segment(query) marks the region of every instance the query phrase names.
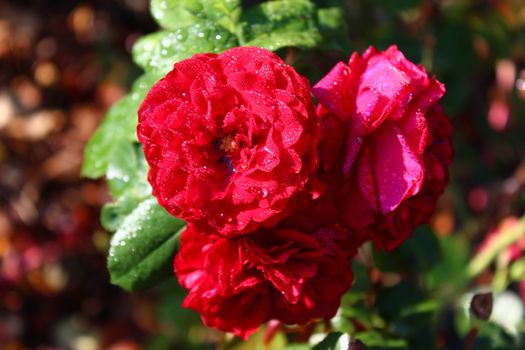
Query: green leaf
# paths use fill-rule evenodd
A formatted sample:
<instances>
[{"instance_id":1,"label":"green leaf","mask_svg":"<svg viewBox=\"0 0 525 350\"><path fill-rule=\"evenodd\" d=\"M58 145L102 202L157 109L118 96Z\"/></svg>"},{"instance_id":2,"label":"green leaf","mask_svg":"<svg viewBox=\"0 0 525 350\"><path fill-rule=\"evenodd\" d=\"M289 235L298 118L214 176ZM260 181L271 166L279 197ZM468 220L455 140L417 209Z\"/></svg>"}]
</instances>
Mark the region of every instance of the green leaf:
<instances>
[{"instance_id":1,"label":"green leaf","mask_svg":"<svg viewBox=\"0 0 525 350\"><path fill-rule=\"evenodd\" d=\"M118 201L104 205L101 214L101 222L103 227L109 231L117 230L123 219L144 200L151 194L151 188L147 180L147 174L148 168L141 145L135 141L135 124L131 130L124 131L119 129L117 124L113 129L107 128L105 136L110 146L107 150L105 170L109 189L112 196ZM147 92L157 79L149 75L144 75L135 82L131 92L127 97L131 102L127 107L137 109ZM91 154L93 158L99 155Z\"/></svg>"},{"instance_id":2,"label":"green leaf","mask_svg":"<svg viewBox=\"0 0 525 350\"><path fill-rule=\"evenodd\" d=\"M324 8L320 8L317 13L318 17L319 27L322 37L321 48L331 50L348 51L350 46L350 41L348 35L348 27L345 19L345 15L343 9L337 5L332 7Z\"/></svg>"},{"instance_id":3,"label":"green leaf","mask_svg":"<svg viewBox=\"0 0 525 350\"><path fill-rule=\"evenodd\" d=\"M137 111L144 98L151 87L159 78L149 74L140 77L134 84L130 93L114 104L106 114L103 121L97 130L89 140L84 151L84 160L81 173L84 176L92 178L98 178L104 175L113 160L118 159L117 155L124 152L125 144L131 144L137 141L136 134L137 118Z\"/></svg>"},{"instance_id":4,"label":"green leaf","mask_svg":"<svg viewBox=\"0 0 525 350\"><path fill-rule=\"evenodd\" d=\"M241 0L200 0L204 2L204 7L205 15L214 23L216 23L222 26L229 31L233 33L237 33L238 22L239 22L242 10L241 5Z\"/></svg>"},{"instance_id":5,"label":"green leaf","mask_svg":"<svg viewBox=\"0 0 525 350\"><path fill-rule=\"evenodd\" d=\"M178 28L190 25L202 20L197 14L202 9L202 5L200 1L190 0L182 1L184 0L152 0L150 4L150 12L157 23L162 27L168 29L178 29Z\"/></svg>"},{"instance_id":6,"label":"green leaf","mask_svg":"<svg viewBox=\"0 0 525 350\"><path fill-rule=\"evenodd\" d=\"M401 349L405 350L408 349L408 344L404 340L398 339L393 339L385 336L377 331L368 331L355 334L354 337L362 341L366 345L369 350L378 350L397 349Z\"/></svg>"},{"instance_id":7,"label":"green leaf","mask_svg":"<svg viewBox=\"0 0 525 350\"><path fill-rule=\"evenodd\" d=\"M129 196L123 196L116 201L112 203L108 203L103 207L101 211L100 218L102 226L105 230L113 232L117 230L122 223L123 219L127 216L137 207L138 203L135 199Z\"/></svg>"},{"instance_id":8,"label":"green leaf","mask_svg":"<svg viewBox=\"0 0 525 350\"><path fill-rule=\"evenodd\" d=\"M106 115L102 123L86 145L82 170L82 175L92 178L96 178L100 177L105 173L114 154L120 146L119 141L133 142L136 138L135 134L135 130L137 122L135 103L129 94L112 106Z\"/></svg>"},{"instance_id":9,"label":"green leaf","mask_svg":"<svg viewBox=\"0 0 525 350\"><path fill-rule=\"evenodd\" d=\"M147 174L148 168L141 145L135 142L131 143L121 139L116 146L108 166L106 174L110 191L114 198L118 198L127 192L134 192L136 197L142 197L151 193L151 189L147 180Z\"/></svg>"},{"instance_id":10,"label":"green leaf","mask_svg":"<svg viewBox=\"0 0 525 350\"><path fill-rule=\"evenodd\" d=\"M213 52L217 53L238 45L236 36L229 31L219 26L208 23L197 23L192 25L170 31L162 31L147 35L139 39L134 46L132 54L134 61L148 72L158 77L163 76L172 69L175 63L184 59L188 58L197 53Z\"/></svg>"},{"instance_id":11,"label":"green leaf","mask_svg":"<svg viewBox=\"0 0 525 350\"><path fill-rule=\"evenodd\" d=\"M523 257L513 262L510 268L510 278L514 281L521 281L525 280L525 257Z\"/></svg>"},{"instance_id":12,"label":"green leaf","mask_svg":"<svg viewBox=\"0 0 525 350\"><path fill-rule=\"evenodd\" d=\"M276 50L283 47L291 47L308 48L315 47L321 40L321 36L316 22L317 16L315 7L310 0L277 0L275 1L265 2L250 9L242 18L242 40L245 45L262 47L271 50Z\"/></svg>"},{"instance_id":13,"label":"green leaf","mask_svg":"<svg viewBox=\"0 0 525 350\"><path fill-rule=\"evenodd\" d=\"M469 246L467 242L459 237L453 236L440 237L439 242L441 249L441 260L439 264L422 276L425 281L426 289L435 291L438 289L448 293L459 290L469 282L465 269L468 263Z\"/></svg>"},{"instance_id":14,"label":"green leaf","mask_svg":"<svg viewBox=\"0 0 525 350\"><path fill-rule=\"evenodd\" d=\"M479 333L476 339L472 348L478 350L516 350L523 349L522 345L518 339L505 331L504 329L492 323L485 323L480 329Z\"/></svg>"},{"instance_id":15,"label":"green leaf","mask_svg":"<svg viewBox=\"0 0 525 350\"><path fill-rule=\"evenodd\" d=\"M151 88L162 76L155 75L149 73L144 74L137 79L134 83L131 89L130 94L131 98L134 102L134 106L138 111L138 108L146 96L149 92Z\"/></svg>"},{"instance_id":16,"label":"green leaf","mask_svg":"<svg viewBox=\"0 0 525 350\"><path fill-rule=\"evenodd\" d=\"M241 12L241 0L152 0L150 8L153 17L162 28L174 30L187 26L193 25L197 23L212 22L220 25L231 32L235 32L235 28Z\"/></svg>"},{"instance_id":17,"label":"green leaf","mask_svg":"<svg viewBox=\"0 0 525 350\"><path fill-rule=\"evenodd\" d=\"M423 296L420 290L414 285L405 281L401 281L401 282L391 287L385 287L379 290L377 294L376 305L377 309L382 317L387 320L392 320L401 316L406 313L410 314L410 311L405 311L413 309L416 304L423 302Z\"/></svg>"},{"instance_id":18,"label":"green leaf","mask_svg":"<svg viewBox=\"0 0 525 350\"><path fill-rule=\"evenodd\" d=\"M401 246L394 250L389 252L381 250L373 249L374 264L382 271L387 272L398 272L405 271L424 272L433 268L439 264L441 260L441 252L438 240L434 233L425 226L417 229L411 238L405 241Z\"/></svg>"},{"instance_id":19,"label":"green leaf","mask_svg":"<svg viewBox=\"0 0 525 350\"><path fill-rule=\"evenodd\" d=\"M435 316L440 305L438 301L432 300L426 300L419 302L414 302L413 304L403 308L397 318L390 322L388 327L396 336L405 340L413 345L417 344L417 349L433 349L434 340L435 342L433 331L429 326L435 322Z\"/></svg>"},{"instance_id":20,"label":"green leaf","mask_svg":"<svg viewBox=\"0 0 525 350\"><path fill-rule=\"evenodd\" d=\"M339 339L342 335L342 333L340 332L333 332L329 334L324 338L324 339L313 347L312 350L337 350L337 347Z\"/></svg>"},{"instance_id":21,"label":"green leaf","mask_svg":"<svg viewBox=\"0 0 525 350\"><path fill-rule=\"evenodd\" d=\"M176 279L172 278L162 283L156 288L157 302L155 306L155 313L156 319L163 330L172 337L181 341L184 344L179 344L181 349L195 349L195 346L182 346L186 343L206 343L206 338L189 338L188 334L194 330L196 325L201 325L200 316L196 311L181 306L188 293L186 289L179 285ZM167 349L172 349L172 346Z\"/></svg>"},{"instance_id":22,"label":"green leaf","mask_svg":"<svg viewBox=\"0 0 525 350\"><path fill-rule=\"evenodd\" d=\"M104 206L101 211L101 223L104 228L105 229L112 232L116 231L120 226L125 218L143 201L149 196L147 195L142 195L134 191L127 192L116 201L112 203L109 203Z\"/></svg>"},{"instance_id":23,"label":"green leaf","mask_svg":"<svg viewBox=\"0 0 525 350\"><path fill-rule=\"evenodd\" d=\"M147 172L148 168L141 145L137 143L132 144L123 142L114 154L114 158L110 163L106 174L109 188L112 196L118 200L113 203L106 204L101 211L101 222L103 227L109 231L116 231L126 216L151 194L151 188L147 179Z\"/></svg>"},{"instance_id":24,"label":"green leaf","mask_svg":"<svg viewBox=\"0 0 525 350\"><path fill-rule=\"evenodd\" d=\"M142 290L153 286L172 275L172 262L179 235L183 231L185 222L170 215L161 207L157 203L155 198L149 198L141 203L125 218L117 231L113 236L111 240L108 261L108 266L112 283L130 291Z\"/></svg>"}]
</instances>

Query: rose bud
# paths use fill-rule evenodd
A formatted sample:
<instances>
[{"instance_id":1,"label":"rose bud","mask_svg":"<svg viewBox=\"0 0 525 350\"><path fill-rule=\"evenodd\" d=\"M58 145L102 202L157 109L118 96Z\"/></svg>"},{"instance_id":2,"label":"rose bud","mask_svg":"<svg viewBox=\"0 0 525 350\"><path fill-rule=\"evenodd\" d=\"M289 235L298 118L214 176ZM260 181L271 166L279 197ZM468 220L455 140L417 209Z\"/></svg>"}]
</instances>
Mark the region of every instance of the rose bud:
<instances>
[{"instance_id":1,"label":"rose bud","mask_svg":"<svg viewBox=\"0 0 525 350\"><path fill-rule=\"evenodd\" d=\"M361 56L354 52L348 64L340 62L312 89L319 102L318 111L322 120L324 131L324 138L321 142L320 160L321 164L320 177L328 188L335 186L336 200L340 209L340 219L359 241L371 239L378 248L393 249L410 236L416 227L428 221L448 180L448 168L452 160L451 126L438 102L445 92L444 86L434 78L429 78L424 69L408 61L396 47L392 46L382 53L371 47Z\"/></svg>"}]
</instances>

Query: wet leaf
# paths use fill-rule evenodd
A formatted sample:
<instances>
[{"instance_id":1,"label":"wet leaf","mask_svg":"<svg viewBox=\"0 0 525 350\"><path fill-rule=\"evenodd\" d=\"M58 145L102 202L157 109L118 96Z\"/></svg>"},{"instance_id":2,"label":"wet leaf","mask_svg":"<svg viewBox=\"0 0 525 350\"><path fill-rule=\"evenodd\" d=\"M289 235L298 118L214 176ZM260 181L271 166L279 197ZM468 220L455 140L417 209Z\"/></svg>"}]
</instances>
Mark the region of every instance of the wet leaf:
<instances>
[{"instance_id":1,"label":"wet leaf","mask_svg":"<svg viewBox=\"0 0 525 350\"><path fill-rule=\"evenodd\" d=\"M242 31L242 38L245 44L249 46L258 46L272 50L276 50L283 47L290 47L309 48L314 47L321 41L321 37L316 19L316 12L315 7L310 1L304 0L277 0L275 1L265 2L250 9L241 19Z\"/></svg>"},{"instance_id":2,"label":"wet leaf","mask_svg":"<svg viewBox=\"0 0 525 350\"><path fill-rule=\"evenodd\" d=\"M111 282L125 289L132 291L147 289L172 276L172 262L179 236L185 226L185 222L172 216L159 206L155 198L150 198L139 204L123 221L111 240L108 261L108 267L111 277Z\"/></svg>"},{"instance_id":3,"label":"wet leaf","mask_svg":"<svg viewBox=\"0 0 525 350\"><path fill-rule=\"evenodd\" d=\"M131 97L127 95L110 108L102 123L86 145L82 170L82 175L92 178L97 178L103 176L107 169L111 160L121 145L120 141L130 143L136 141L135 131L137 120L135 106Z\"/></svg>"},{"instance_id":4,"label":"wet leaf","mask_svg":"<svg viewBox=\"0 0 525 350\"><path fill-rule=\"evenodd\" d=\"M320 45L322 49L345 51L345 53L349 50L350 42L348 35L348 29L343 9L338 6L332 6L334 7L320 8L317 12L319 27L322 37L322 41Z\"/></svg>"},{"instance_id":5,"label":"wet leaf","mask_svg":"<svg viewBox=\"0 0 525 350\"><path fill-rule=\"evenodd\" d=\"M241 8L240 0L152 0L150 8L153 17L162 28L174 30L192 25L209 21L216 23L233 32L235 31L235 27L240 16Z\"/></svg>"},{"instance_id":6,"label":"wet leaf","mask_svg":"<svg viewBox=\"0 0 525 350\"><path fill-rule=\"evenodd\" d=\"M129 161L130 159L123 160L117 156L123 152L133 144L137 142L136 132L136 128L138 120L137 113L138 107L153 84L158 79L151 75L145 74L136 81L132 88L130 93L113 105L106 114L102 123L90 139L86 146L84 153L84 159L82 169L82 175L91 178L99 178L107 171L112 161Z\"/></svg>"},{"instance_id":7,"label":"wet leaf","mask_svg":"<svg viewBox=\"0 0 525 350\"><path fill-rule=\"evenodd\" d=\"M195 23L195 24L170 31L162 31L147 35L139 39L134 46L132 54L135 62L148 72L160 78L172 69L175 63L198 53L219 53L238 44L236 36L222 27L214 24L206 23Z\"/></svg>"}]
</instances>

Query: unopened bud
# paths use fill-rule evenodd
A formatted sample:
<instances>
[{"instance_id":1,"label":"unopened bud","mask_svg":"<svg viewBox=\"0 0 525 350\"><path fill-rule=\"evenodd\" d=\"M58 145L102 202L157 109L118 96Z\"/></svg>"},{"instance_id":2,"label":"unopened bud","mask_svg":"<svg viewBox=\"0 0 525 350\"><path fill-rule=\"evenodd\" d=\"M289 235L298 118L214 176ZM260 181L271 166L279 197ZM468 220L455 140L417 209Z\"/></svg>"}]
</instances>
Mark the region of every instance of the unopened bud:
<instances>
[{"instance_id":1,"label":"unopened bud","mask_svg":"<svg viewBox=\"0 0 525 350\"><path fill-rule=\"evenodd\" d=\"M493 305L493 296L491 292L487 293L477 294L473 296L470 305L470 312L478 319L483 321L487 321L490 317L492 313Z\"/></svg>"},{"instance_id":2,"label":"unopened bud","mask_svg":"<svg viewBox=\"0 0 525 350\"><path fill-rule=\"evenodd\" d=\"M355 339L351 340L349 345L348 350L366 350L368 349L363 342L358 339Z\"/></svg>"}]
</instances>

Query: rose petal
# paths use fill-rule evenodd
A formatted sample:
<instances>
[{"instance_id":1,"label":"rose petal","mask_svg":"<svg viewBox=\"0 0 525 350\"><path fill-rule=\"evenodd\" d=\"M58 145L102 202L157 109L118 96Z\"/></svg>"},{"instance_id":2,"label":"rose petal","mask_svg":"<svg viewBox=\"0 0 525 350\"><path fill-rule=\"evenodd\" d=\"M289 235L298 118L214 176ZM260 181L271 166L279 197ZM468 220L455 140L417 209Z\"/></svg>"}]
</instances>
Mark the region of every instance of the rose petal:
<instances>
[{"instance_id":1,"label":"rose petal","mask_svg":"<svg viewBox=\"0 0 525 350\"><path fill-rule=\"evenodd\" d=\"M381 212L384 214L394 210L402 201L418 192L424 180L424 169L421 160L416 157L408 145L404 136L396 126L390 123L387 123L374 133L373 138L367 147L373 150L373 162L374 175Z\"/></svg>"}]
</instances>

